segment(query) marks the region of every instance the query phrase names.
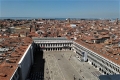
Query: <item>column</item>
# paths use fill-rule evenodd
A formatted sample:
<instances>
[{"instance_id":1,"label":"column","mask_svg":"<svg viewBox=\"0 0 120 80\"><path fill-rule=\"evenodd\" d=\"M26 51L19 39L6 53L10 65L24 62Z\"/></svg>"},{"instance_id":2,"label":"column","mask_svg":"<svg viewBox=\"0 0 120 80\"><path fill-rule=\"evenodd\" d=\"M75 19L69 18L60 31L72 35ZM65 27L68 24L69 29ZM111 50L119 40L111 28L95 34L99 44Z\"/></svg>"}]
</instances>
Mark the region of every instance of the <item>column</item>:
<instances>
[{"instance_id":1,"label":"column","mask_svg":"<svg viewBox=\"0 0 120 80\"><path fill-rule=\"evenodd\" d=\"M40 46L41 48L41 43Z\"/></svg>"},{"instance_id":2,"label":"column","mask_svg":"<svg viewBox=\"0 0 120 80\"><path fill-rule=\"evenodd\" d=\"M53 44L51 42L51 47L53 47Z\"/></svg>"},{"instance_id":3,"label":"column","mask_svg":"<svg viewBox=\"0 0 120 80\"><path fill-rule=\"evenodd\" d=\"M45 46L46 48L46 43Z\"/></svg>"},{"instance_id":4,"label":"column","mask_svg":"<svg viewBox=\"0 0 120 80\"><path fill-rule=\"evenodd\" d=\"M55 45L58 47L58 44Z\"/></svg>"}]
</instances>

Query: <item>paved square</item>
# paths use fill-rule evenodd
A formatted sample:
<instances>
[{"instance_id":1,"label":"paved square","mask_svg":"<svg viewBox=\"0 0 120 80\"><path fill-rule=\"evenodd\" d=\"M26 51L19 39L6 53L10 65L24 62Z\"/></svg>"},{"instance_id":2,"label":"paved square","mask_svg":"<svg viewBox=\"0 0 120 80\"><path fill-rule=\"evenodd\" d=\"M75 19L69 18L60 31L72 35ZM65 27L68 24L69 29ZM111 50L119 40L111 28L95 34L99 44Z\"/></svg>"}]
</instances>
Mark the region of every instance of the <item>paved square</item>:
<instances>
[{"instance_id":1,"label":"paved square","mask_svg":"<svg viewBox=\"0 0 120 80\"><path fill-rule=\"evenodd\" d=\"M71 51L46 51L42 54L44 54L45 62L44 75L44 79L47 80L99 80L98 78L101 73L96 69L92 67L89 63L85 62L81 62L75 57L75 53Z\"/></svg>"}]
</instances>

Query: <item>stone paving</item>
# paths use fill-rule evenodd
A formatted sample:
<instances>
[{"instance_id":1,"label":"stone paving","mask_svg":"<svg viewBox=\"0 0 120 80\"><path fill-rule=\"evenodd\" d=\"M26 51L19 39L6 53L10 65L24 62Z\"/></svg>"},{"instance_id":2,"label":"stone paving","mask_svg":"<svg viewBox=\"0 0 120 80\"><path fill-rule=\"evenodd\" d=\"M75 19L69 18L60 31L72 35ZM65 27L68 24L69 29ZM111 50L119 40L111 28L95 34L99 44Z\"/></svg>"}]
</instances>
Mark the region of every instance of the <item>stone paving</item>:
<instances>
[{"instance_id":1,"label":"stone paving","mask_svg":"<svg viewBox=\"0 0 120 80\"><path fill-rule=\"evenodd\" d=\"M84 77L84 80L98 80L97 76L95 78L94 75L91 75L91 72L95 72L95 71L97 72L100 73L100 72L95 69L92 66L85 62L81 62L75 57L75 54L72 54L72 53L70 54L70 53L66 53L65 56L71 63L71 64L74 64L72 65L77 71L79 74L81 74L82 77ZM72 55L71 59L70 59L70 56ZM70 59L70 60L69 60Z\"/></svg>"},{"instance_id":2,"label":"stone paving","mask_svg":"<svg viewBox=\"0 0 120 80\"><path fill-rule=\"evenodd\" d=\"M62 73L56 60L53 54L46 54L45 57L48 68L48 72L50 75L51 80L64 80L63 75L60 73ZM49 65L49 66L48 67L48 65Z\"/></svg>"},{"instance_id":3,"label":"stone paving","mask_svg":"<svg viewBox=\"0 0 120 80\"><path fill-rule=\"evenodd\" d=\"M44 57L46 62L45 63L44 78L46 80L99 80L98 77L101 73L96 69L91 66L91 65L86 62L81 62L75 57L75 53L71 51L45 51L44 53Z\"/></svg>"}]
</instances>

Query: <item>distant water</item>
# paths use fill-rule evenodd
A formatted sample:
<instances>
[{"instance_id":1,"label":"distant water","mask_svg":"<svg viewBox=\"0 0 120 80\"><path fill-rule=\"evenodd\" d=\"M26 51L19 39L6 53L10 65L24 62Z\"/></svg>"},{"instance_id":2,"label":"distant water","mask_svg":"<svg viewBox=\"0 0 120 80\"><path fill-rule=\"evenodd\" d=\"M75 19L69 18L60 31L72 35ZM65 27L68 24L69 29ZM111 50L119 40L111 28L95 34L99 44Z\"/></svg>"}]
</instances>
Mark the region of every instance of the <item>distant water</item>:
<instances>
[{"instance_id":1,"label":"distant water","mask_svg":"<svg viewBox=\"0 0 120 80\"><path fill-rule=\"evenodd\" d=\"M35 19L37 18L27 17L0 17L0 19L3 19L1 20L6 19L12 19L16 20L23 19Z\"/></svg>"},{"instance_id":2,"label":"distant water","mask_svg":"<svg viewBox=\"0 0 120 80\"><path fill-rule=\"evenodd\" d=\"M40 18L36 17L38 18L34 17L0 17L0 20L7 19L11 19L18 20L27 19L25 20L29 19L27 20L32 19L48 19L61 20L66 20L66 18Z\"/></svg>"},{"instance_id":3,"label":"distant water","mask_svg":"<svg viewBox=\"0 0 120 80\"><path fill-rule=\"evenodd\" d=\"M23 19L27 20L28 18L28 20L33 19L48 19L61 20L66 20L68 18L45 18L33 17L0 17L0 20L7 19L22 20ZM99 20L101 18L69 18L72 20L78 20L82 19L87 20ZM112 19L111 17L110 20L117 20L114 18ZM102 19L102 20L106 20L104 19L106 18Z\"/></svg>"}]
</instances>

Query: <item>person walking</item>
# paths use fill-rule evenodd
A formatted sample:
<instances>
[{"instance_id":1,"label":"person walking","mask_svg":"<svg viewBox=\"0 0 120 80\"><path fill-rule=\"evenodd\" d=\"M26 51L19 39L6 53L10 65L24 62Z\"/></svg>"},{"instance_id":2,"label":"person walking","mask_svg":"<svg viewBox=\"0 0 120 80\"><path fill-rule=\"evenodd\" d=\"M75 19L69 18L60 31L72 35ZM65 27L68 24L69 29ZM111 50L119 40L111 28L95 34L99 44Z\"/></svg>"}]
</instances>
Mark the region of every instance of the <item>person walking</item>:
<instances>
[{"instance_id":1,"label":"person walking","mask_svg":"<svg viewBox=\"0 0 120 80\"><path fill-rule=\"evenodd\" d=\"M79 78L79 80L83 80L81 79Z\"/></svg>"},{"instance_id":2,"label":"person walking","mask_svg":"<svg viewBox=\"0 0 120 80\"><path fill-rule=\"evenodd\" d=\"M76 80L75 74L74 76L73 74L74 80Z\"/></svg>"}]
</instances>

